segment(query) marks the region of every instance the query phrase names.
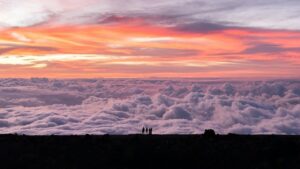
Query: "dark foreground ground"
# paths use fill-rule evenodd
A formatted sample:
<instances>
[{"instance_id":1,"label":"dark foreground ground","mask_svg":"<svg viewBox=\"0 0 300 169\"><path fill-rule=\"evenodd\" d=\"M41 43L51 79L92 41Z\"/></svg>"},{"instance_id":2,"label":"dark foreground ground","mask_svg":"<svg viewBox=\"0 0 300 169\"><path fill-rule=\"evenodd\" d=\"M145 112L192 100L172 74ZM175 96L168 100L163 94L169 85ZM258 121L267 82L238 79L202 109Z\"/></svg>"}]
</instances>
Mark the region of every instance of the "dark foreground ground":
<instances>
[{"instance_id":1,"label":"dark foreground ground","mask_svg":"<svg viewBox=\"0 0 300 169\"><path fill-rule=\"evenodd\" d=\"M207 137L200 135L150 135L104 136L33 136L0 135L0 169L6 169L13 168L24 169L28 168L33 169L75 169L79 168L86 169L90 168L107 169L157 169L161 168L166 169L212 169L260 169L264 168L275 169L296 169L300 168L300 136L242 136L234 135Z\"/></svg>"}]
</instances>

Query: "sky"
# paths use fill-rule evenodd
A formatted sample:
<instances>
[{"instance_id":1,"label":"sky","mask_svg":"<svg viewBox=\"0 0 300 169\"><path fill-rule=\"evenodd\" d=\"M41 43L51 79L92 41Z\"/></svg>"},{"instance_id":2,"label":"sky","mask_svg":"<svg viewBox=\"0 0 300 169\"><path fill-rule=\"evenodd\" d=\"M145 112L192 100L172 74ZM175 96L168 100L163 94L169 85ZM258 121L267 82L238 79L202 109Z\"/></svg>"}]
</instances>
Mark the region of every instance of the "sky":
<instances>
[{"instance_id":1,"label":"sky","mask_svg":"<svg viewBox=\"0 0 300 169\"><path fill-rule=\"evenodd\" d=\"M244 77L248 78L265 77L287 78L294 77L299 77L300 67L300 1L296 0L174 0L42 0L0 0L0 78L22 77L20 78L37 77L62 78L92 78L96 77L115 78L123 77L127 78L162 77L197 77L201 78L222 77Z\"/></svg>"}]
</instances>

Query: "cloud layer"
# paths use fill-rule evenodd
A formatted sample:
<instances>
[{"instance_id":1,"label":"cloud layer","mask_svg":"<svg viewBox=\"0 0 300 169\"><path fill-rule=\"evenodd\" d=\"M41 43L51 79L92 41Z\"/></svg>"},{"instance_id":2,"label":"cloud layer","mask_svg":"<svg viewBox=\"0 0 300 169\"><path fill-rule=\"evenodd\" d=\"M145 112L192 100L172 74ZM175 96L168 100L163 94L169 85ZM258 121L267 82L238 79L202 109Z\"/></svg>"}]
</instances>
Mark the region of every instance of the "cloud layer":
<instances>
[{"instance_id":1,"label":"cloud layer","mask_svg":"<svg viewBox=\"0 0 300 169\"><path fill-rule=\"evenodd\" d=\"M138 133L143 126L154 127L154 133L164 134L171 133L202 133L205 128L213 128L220 133L266 134L300 134L300 80L243 81L226 81L219 79L195 80L164 80L152 79L144 80L116 79L112 80L98 79L70 80L54 80L33 78L29 80L23 79L0 79L0 133L48 134L119 134Z\"/></svg>"},{"instance_id":2,"label":"cloud layer","mask_svg":"<svg viewBox=\"0 0 300 169\"><path fill-rule=\"evenodd\" d=\"M173 25L198 23L196 27L192 24L192 27L184 29L194 31L222 29L226 26L232 26L249 27L273 29L290 29L299 30L299 17L298 13L300 4L298 0L255 0L251 1L243 0L238 1L234 0L217 0L213 1L207 0L173 0L166 1L154 0L150 1L132 0L77 0L45 0L41 1L37 0L29 0L25 1L13 0L0 0L0 7L1 11L0 18L0 27L23 27L48 24L46 25L85 24L93 24L118 22L126 20L133 20L139 18L143 18L149 22L162 25Z\"/></svg>"}]
</instances>

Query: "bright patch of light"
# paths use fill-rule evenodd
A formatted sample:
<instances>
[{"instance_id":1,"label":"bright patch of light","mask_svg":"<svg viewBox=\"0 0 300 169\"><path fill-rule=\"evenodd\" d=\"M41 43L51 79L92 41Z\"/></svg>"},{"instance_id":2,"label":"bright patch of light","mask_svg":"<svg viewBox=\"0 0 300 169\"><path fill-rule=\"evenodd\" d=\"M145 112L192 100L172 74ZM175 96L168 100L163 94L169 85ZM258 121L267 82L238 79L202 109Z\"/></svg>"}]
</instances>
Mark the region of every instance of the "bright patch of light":
<instances>
[{"instance_id":1,"label":"bright patch of light","mask_svg":"<svg viewBox=\"0 0 300 169\"><path fill-rule=\"evenodd\" d=\"M43 68L47 67L47 64L41 63L43 64L36 64L30 67L35 68Z\"/></svg>"},{"instance_id":2,"label":"bright patch of light","mask_svg":"<svg viewBox=\"0 0 300 169\"><path fill-rule=\"evenodd\" d=\"M138 37L134 38L130 38L129 41L140 42L156 42L167 41L171 41L175 39L176 38L168 37Z\"/></svg>"},{"instance_id":3,"label":"bright patch of light","mask_svg":"<svg viewBox=\"0 0 300 169\"><path fill-rule=\"evenodd\" d=\"M108 61L113 59L117 59L120 57L108 55L87 54L50 54L48 55L38 55L34 56L30 55L26 56L17 56L13 55L1 56L0 59L0 64L17 65L39 65L39 67L42 65L36 63L40 63L42 62L61 61L81 61L85 60L90 61Z\"/></svg>"},{"instance_id":4,"label":"bright patch of light","mask_svg":"<svg viewBox=\"0 0 300 169\"><path fill-rule=\"evenodd\" d=\"M21 34L16 32L12 32L11 35L13 37L17 40L23 42L31 42L32 40Z\"/></svg>"}]
</instances>

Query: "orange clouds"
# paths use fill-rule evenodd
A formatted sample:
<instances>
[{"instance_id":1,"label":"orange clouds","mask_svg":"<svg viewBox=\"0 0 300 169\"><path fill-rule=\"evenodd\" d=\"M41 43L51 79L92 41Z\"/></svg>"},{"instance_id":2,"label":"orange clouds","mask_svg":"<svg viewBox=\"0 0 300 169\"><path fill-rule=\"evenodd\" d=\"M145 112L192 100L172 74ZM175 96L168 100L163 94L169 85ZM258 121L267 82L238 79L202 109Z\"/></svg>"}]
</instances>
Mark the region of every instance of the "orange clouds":
<instances>
[{"instance_id":1,"label":"orange clouds","mask_svg":"<svg viewBox=\"0 0 300 169\"><path fill-rule=\"evenodd\" d=\"M11 28L0 31L0 77L28 77L33 76L82 78L83 77L150 77L154 76L165 77L169 76L176 77L219 77L258 76L263 77L280 75L281 76L299 76L295 72L299 71L300 57L299 32L243 29L234 28L208 32L198 32L181 31L173 28L153 26L138 20L116 24L104 25L70 26L51 27L41 26L22 28Z\"/></svg>"}]
</instances>

